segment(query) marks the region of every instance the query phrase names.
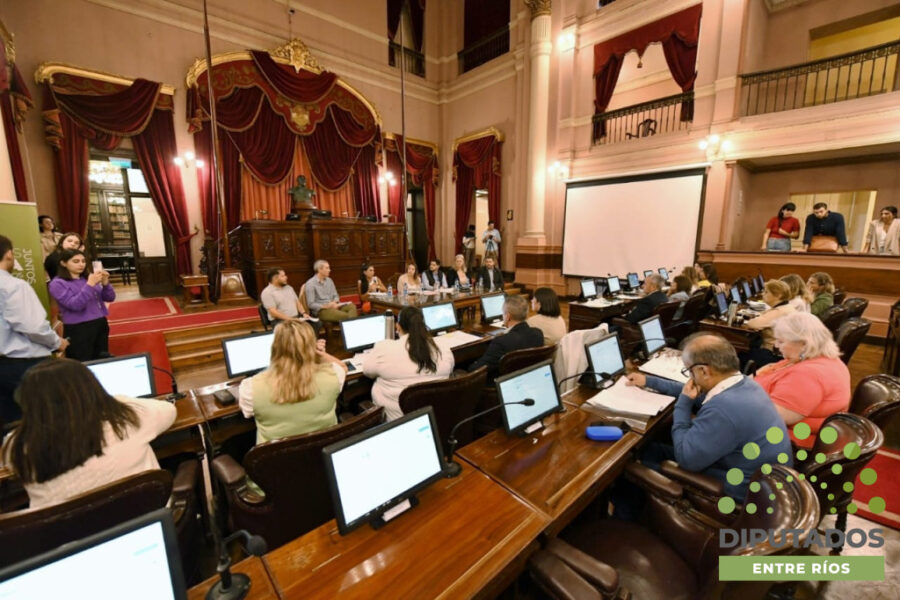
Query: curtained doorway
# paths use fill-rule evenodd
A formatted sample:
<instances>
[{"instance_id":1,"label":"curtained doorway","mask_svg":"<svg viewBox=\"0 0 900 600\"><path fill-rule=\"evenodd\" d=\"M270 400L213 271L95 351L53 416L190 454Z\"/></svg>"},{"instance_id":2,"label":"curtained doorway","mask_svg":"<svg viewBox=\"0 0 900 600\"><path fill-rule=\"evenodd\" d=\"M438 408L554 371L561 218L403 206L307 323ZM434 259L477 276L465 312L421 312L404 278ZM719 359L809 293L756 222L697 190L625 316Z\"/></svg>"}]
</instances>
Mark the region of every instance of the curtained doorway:
<instances>
[{"instance_id":1,"label":"curtained doorway","mask_svg":"<svg viewBox=\"0 0 900 600\"><path fill-rule=\"evenodd\" d=\"M414 261L421 272L428 268L428 241L425 217L425 201L423 188L410 185L407 196L406 209L406 218L408 241L408 245Z\"/></svg>"},{"instance_id":2,"label":"curtained doorway","mask_svg":"<svg viewBox=\"0 0 900 600\"><path fill-rule=\"evenodd\" d=\"M155 296L172 294L175 290L175 272L174 249L170 234L166 231L150 195L149 189L137 161L126 153L119 151L112 155L92 154L89 166L90 181L87 248L92 259L102 261L104 269L111 273L111 280L114 285L137 283L141 296Z\"/></svg>"}]
</instances>

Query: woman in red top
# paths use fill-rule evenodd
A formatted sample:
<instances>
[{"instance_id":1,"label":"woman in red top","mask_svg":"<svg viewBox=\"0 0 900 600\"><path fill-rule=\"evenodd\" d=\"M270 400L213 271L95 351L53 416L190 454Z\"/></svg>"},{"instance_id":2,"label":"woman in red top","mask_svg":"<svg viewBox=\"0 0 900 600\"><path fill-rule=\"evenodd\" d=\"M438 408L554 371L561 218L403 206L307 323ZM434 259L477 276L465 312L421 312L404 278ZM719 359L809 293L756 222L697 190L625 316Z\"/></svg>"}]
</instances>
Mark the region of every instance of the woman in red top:
<instances>
[{"instance_id":1,"label":"woman in red top","mask_svg":"<svg viewBox=\"0 0 900 600\"><path fill-rule=\"evenodd\" d=\"M795 204L789 202L783 205L779 211L778 216L770 218L765 230L762 242L762 250L781 252L788 252L792 249L790 240L799 238L800 232L800 221L792 216L796 208Z\"/></svg>"},{"instance_id":2,"label":"woman in red top","mask_svg":"<svg viewBox=\"0 0 900 600\"><path fill-rule=\"evenodd\" d=\"M807 448L811 447L823 422L829 415L848 410L851 396L849 369L839 358L840 352L829 331L819 319L810 313L795 312L777 320L773 326L775 344L780 350L785 360L767 365L757 372L755 380L770 396L779 415L783 418L795 444ZM802 441L793 436L793 427L802 421L810 427L811 435Z\"/></svg>"}]
</instances>

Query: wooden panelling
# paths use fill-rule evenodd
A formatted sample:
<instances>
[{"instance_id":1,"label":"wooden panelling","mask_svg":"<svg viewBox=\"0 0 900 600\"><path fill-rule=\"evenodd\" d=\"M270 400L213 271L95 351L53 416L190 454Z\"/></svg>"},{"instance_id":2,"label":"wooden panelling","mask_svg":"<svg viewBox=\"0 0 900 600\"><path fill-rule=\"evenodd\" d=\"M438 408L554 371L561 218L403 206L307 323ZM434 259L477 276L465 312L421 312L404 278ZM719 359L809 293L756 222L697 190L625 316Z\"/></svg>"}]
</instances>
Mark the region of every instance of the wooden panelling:
<instances>
[{"instance_id":1,"label":"wooden panelling","mask_svg":"<svg viewBox=\"0 0 900 600\"><path fill-rule=\"evenodd\" d=\"M562 270L562 253L545 254L517 252L516 257L516 268L542 269Z\"/></svg>"}]
</instances>

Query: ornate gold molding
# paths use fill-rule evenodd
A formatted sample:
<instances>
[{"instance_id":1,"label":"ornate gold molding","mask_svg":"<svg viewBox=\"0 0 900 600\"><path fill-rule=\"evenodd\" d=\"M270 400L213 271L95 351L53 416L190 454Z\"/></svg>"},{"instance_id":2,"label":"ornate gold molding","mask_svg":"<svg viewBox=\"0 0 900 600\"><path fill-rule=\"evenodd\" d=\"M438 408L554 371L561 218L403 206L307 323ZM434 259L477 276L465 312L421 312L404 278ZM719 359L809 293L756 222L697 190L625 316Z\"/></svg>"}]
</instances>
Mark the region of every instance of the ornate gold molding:
<instances>
[{"instance_id":1,"label":"ornate gold molding","mask_svg":"<svg viewBox=\"0 0 900 600\"><path fill-rule=\"evenodd\" d=\"M321 74L323 70L317 60L302 41L296 38L268 53L276 63L291 65L297 71L302 69ZM382 120L379 113L367 98L360 92L344 81L339 76L336 83L361 101L373 115L378 126L382 127ZM249 50L216 54L211 57L213 66L235 61L253 60ZM186 86L190 88L196 85L199 76L207 70L206 59L197 58L189 69L185 79Z\"/></svg>"},{"instance_id":2,"label":"ornate gold molding","mask_svg":"<svg viewBox=\"0 0 900 600\"><path fill-rule=\"evenodd\" d=\"M456 139L453 144L451 151L456 152L458 145L472 140L488 136L494 136L499 141L504 141L504 134L494 127L492 125L491 127L478 131Z\"/></svg>"},{"instance_id":3,"label":"ornate gold molding","mask_svg":"<svg viewBox=\"0 0 900 600\"><path fill-rule=\"evenodd\" d=\"M530 9L532 20L543 15L550 15L552 7L551 4L551 0L524 0L525 5Z\"/></svg>"},{"instance_id":4,"label":"ornate gold molding","mask_svg":"<svg viewBox=\"0 0 900 600\"><path fill-rule=\"evenodd\" d=\"M434 143L414 138L407 136L405 140L409 143L426 147L431 148L434 152L435 156L439 155L438 154L438 146ZM398 134L391 132L387 132L382 136L386 139L391 140L395 140Z\"/></svg>"},{"instance_id":5,"label":"ornate gold molding","mask_svg":"<svg viewBox=\"0 0 900 600\"><path fill-rule=\"evenodd\" d=\"M35 72L34 78L36 83L40 85L46 81L52 82L53 75L57 73L62 73L85 77L116 84L129 86L135 81L133 79L97 70L83 68L63 63L53 62L44 62L39 65ZM162 84L161 89L161 93L168 95L174 96L176 91L174 86L167 84Z\"/></svg>"},{"instance_id":6,"label":"ornate gold molding","mask_svg":"<svg viewBox=\"0 0 900 600\"><path fill-rule=\"evenodd\" d=\"M0 18L0 37L4 44L8 62L13 64L15 61L15 42L14 40L15 36L9 31L4 22Z\"/></svg>"}]
</instances>

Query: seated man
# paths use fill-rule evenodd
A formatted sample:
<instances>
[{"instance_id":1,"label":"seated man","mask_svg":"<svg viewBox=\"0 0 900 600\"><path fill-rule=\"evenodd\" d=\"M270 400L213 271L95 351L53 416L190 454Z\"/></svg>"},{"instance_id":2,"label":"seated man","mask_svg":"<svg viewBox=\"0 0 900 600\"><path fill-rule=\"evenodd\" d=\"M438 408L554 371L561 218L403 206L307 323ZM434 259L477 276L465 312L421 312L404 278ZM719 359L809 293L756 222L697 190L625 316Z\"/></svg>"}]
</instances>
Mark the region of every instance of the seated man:
<instances>
[{"instance_id":1,"label":"seated man","mask_svg":"<svg viewBox=\"0 0 900 600\"><path fill-rule=\"evenodd\" d=\"M356 307L351 303L340 304L340 299L333 280L329 277L330 271L329 262L319 259L314 264L315 275L306 282L305 289L307 304L313 315L323 321L332 322L338 322L356 317L357 313Z\"/></svg>"},{"instance_id":2,"label":"seated man","mask_svg":"<svg viewBox=\"0 0 900 600\"><path fill-rule=\"evenodd\" d=\"M792 449L787 431L770 398L756 382L740 373L737 355L732 345L722 337L708 333L696 333L685 340L682 357L689 380L683 387L674 381L636 373L628 374L628 385L644 386L667 395L676 396L671 434L674 445L650 444L641 460L653 468L666 459L673 459L684 469L709 475L723 481L726 494L742 502L751 477L763 464L778 464L779 454L786 454L786 465L792 466ZM739 469L743 475L740 483L732 484L725 478L731 469ZM766 435L774 427L780 434ZM766 438L781 438L775 444Z\"/></svg>"},{"instance_id":3,"label":"seated man","mask_svg":"<svg viewBox=\"0 0 900 600\"><path fill-rule=\"evenodd\" d=\"M667 301L668 297L661 289L664 284L663 278L657 274L653 274L646 277L641 288L645 295L639 300L636 303L628 314L624 318L630 323L635 324L651 316L657 306Z\"/></svg>"},{"instance_id":4,"label":"seated man","mask_svg":"<svg viewBox=\"0 0 900 600\"><path fill-rule=\"evenodd\" d=\"M528 314L528 302L521 295L510 295L505 300L503 308L503 317L504 323L508 330L505 334L497 336L491 341L483 356L470 365L468 370L473 371L484 365L487 365L487 375L489 383L497 376L501 358L511 351L542 346L545 339L541 330L530 326L525 322Z\"/></svg>"},{"instance_id":5,"label":"seated man","mask_svg":"<svg viewBox=\"0 0 900 600\"><path fill-rule=\"evenodd\" d=\"M481 284L482 288L487 291L495 289L502 290L504 284L501 270L495 264L494 258L488 256L484 261L484 265L479 271L477 277L477 282Z\"/></svg>"},{"instance_id":6,"label":"seated man","mask_svg":"<svg viewBox=\"0 0 900 600\"><path fill-rule=\"evenodd\" d=\"M281 267L273 267L267 271L268 285L260 294L260 301L268 313L269 319L275 324L285 320L296 318L301 315L305 318L310 317L303 310L299 299L295 291L287 282L287 275Z\"/></svg>"}]
</instances>

